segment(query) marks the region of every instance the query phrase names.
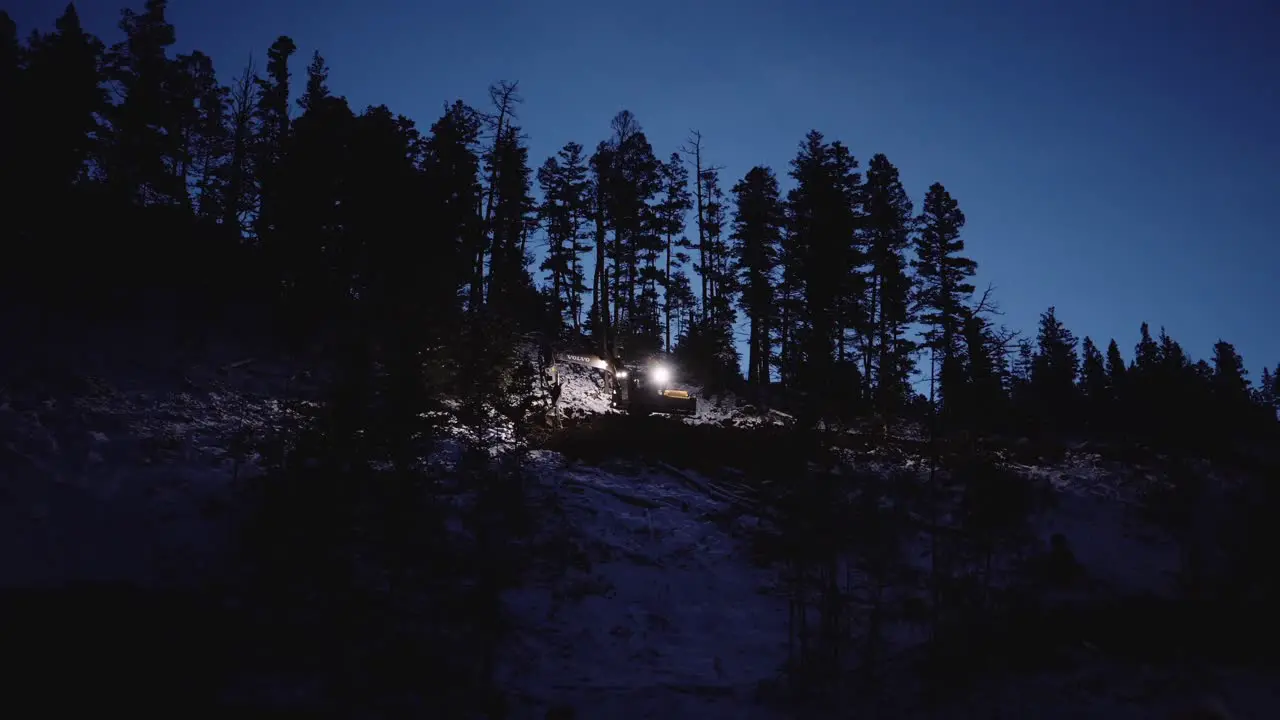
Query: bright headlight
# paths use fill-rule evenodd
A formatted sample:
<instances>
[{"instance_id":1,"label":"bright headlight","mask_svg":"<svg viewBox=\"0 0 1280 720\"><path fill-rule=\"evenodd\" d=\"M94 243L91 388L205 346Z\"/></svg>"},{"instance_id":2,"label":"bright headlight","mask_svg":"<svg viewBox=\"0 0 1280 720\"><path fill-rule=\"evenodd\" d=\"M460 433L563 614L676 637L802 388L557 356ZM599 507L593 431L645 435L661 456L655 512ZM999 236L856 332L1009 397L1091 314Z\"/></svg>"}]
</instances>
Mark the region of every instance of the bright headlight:
<instances>
[{"instance_id":1,"label":"bright headlight","mask_svg":"<svg viewBox=\"0 0 1280 720\"><path fill-rule=\"evenodd\" d=\"M616 373L616 377L620 379L624 379L628 376L628 372L625 370L618 370Z\"/></svg>"},{"instance_id":2,"label":"bright headlight","mask_svg":"<svg viewBox=\"0 0 1280 720\"><path fill-rule=\"evenodd\" d=\"M664 386L670 381L671 377L670 370L664 366L657 366L652 371L652 379L654 383L660 386Z\"/></svg>"}]
</instances>

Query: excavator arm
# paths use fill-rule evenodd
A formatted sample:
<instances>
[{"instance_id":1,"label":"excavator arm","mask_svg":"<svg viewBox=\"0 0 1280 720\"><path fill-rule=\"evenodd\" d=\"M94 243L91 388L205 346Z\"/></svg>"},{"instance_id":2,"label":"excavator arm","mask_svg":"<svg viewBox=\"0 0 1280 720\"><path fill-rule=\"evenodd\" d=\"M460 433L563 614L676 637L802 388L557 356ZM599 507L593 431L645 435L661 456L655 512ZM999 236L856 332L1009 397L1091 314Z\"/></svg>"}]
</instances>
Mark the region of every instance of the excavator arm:
<instances>
[{"instance_id":1,"label":"excavator arm","mask_svg":"<svg viewBox=\"0 0 1280 720\"><path fill-rule=\"evenodd\" d=\"M612 372L612 365L606 360L596 355L563 352L554 354L554 360L556 363L565 362L584 366L606 371L607 372Z\"/></svg>"}]
</instances>

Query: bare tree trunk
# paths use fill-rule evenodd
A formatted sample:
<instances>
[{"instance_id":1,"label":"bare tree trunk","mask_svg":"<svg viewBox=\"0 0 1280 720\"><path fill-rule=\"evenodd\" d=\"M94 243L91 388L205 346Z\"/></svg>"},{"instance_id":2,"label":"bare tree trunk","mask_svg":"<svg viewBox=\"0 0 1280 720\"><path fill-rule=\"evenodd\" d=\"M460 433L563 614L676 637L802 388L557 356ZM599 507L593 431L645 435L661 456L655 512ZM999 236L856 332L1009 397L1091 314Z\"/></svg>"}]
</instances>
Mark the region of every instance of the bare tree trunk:
<instances>
[{"instance_id":1,"label":"bare tree trunk","mask_svg":"<svg viewBox=\"0 0 1280 720\"><path fill-rule=\"evenodd\" d=\"M664 347L665 351L671 353L671 311L670 302L667 296L672 285L671 272L671 263L673 247L673 235L667 234L665 266L666 289L664 292L664 311L665 316Z\"/></svg>"},{"instance_id":2,"label":"bare tree trunk","mask_svg":"<svg viewBox=\"0 0 1280 720\"><path fill-rule=\"evenodd\" d=\"M473 307L477 308L484 302L484 269L486 253L490 255L491 264L497 250L498 235L492 225L497 189L500 179L498 168L498 145L502 141L509 119L514 117L514 106L522 101L517 94L518 83L504 81L489 87L490 100L497 109L497 113L486 118L493 128L494 135L489 151L490 165L480 242L478 243L471 294Z\"/></svg>"},{"instance_id":3,"label":"bare tree trunk","mask_svg":"<svg viewBox=\"0 0 1280 720\"><path fill-rule=\"evenodd\" d=\"M612 358L610 337L610 311L608 270L606 260L606 245L607 239L603 213L601 190L597 188L595 229L596 253L594 308L595 314L592 332L597 334L602 357Z\"/></svg>"},{"instance_id":4,"label":"bare tree trunk","mask_svg":"<svg viewBox=\"0 0 1280 720\"><path fill-rule=\"evenodd\" d=\"M702 318L706 320L708 293L707 255L705 237L705 217L704 213L705 201L703 193L703 174L701 152L701 134L697 131L692 131L688 140L682 150L684 154L693 156L694 180L696 204L696 225L698 238L697 247L699 254L699 262L701 281L701 310Z\"/></svg>"}]
</instances>

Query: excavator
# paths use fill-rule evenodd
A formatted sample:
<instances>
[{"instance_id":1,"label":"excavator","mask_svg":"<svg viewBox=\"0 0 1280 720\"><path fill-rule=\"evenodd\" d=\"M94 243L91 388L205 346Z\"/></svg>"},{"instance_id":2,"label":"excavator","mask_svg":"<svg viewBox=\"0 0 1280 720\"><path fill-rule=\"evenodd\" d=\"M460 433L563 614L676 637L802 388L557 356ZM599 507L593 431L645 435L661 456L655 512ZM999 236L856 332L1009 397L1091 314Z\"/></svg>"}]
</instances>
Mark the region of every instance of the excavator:
<instances>
[{"instance_id":1,"label":"excavator","mask_svg":"<svg viewBox=\"0 0 1280 720\"><path fill-rule=\"evenodd\" d=\"M559 380L557 366L563 363L573 364L600 370L604 375L606 389L611 390L611 400L613 407L635 415L646 415L653 413L687 416L696 414L697 399L686 390L672 388L672 371L668 365L658 362L624 363L619 360L610 360L595 354L552 351L550 355L550 372L554 379L553 398L558 398Z\"/></svg>"}]
</instances>

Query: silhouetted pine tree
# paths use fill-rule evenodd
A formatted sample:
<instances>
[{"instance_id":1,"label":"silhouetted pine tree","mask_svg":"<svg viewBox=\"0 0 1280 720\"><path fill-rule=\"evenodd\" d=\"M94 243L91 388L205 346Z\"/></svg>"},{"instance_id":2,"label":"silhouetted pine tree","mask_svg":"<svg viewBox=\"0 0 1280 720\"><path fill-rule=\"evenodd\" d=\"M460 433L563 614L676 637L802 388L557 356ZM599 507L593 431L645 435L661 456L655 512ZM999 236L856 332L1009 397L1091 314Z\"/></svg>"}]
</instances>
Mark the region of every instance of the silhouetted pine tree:
<instances>
[{"instance_id":1,"label":"silhouetted pine tree","mask_svg":"<svg viewBox=\"0 0 1280 720\"><path fill-rule=\"evenodd\" d=\"M185 177L182 172L186 165L185 148L182 141L182 107L176 94L180 67L166 52L176 41L175 28L166 18L167 0L145 0L143 13L123 9L119 28L126 38L113 46L106 57L108 79L124 97L118 105L109 106L107 115L112 131L106 168L108 177L122 196L139 205L162 205L185 204L187 200Z\"/></svg>"},{"instance_id":2,"label":"silhouetted pine tree","mask_svg":"<svg viewBox=\"0 0 1280 720\"><path fill-rule=\"evenodd\" d=\"M668 161L660 167L662 190L661 199L655 210L658 234L664 238L666 245L664 257L665 265L662 275L663 290L664 338L663 349L669 353L673 349L672 334L672 319L680 319L681 308L686 306L674 301L679 295L674 283L674 274L690 262L691 258L688 252L694 245L685 235L686 215L692 207L692 196L688 188L689 174L679 153L673 153Z\"/></svg>"},{"instance_id":3,"label":"silhouetted pine tree","mask_svg":"<svg viewBox=\"0 0 1280 720\"><path fill-rule=\"evenodd\" d=\"M1109 415L1109 411L1112 405L1112 391L1110 379L1104 358L1090 337L1086 336L1082 342L1082 357L1079 381L1078 393L1082 400L1081 411L1090 428L1096 431L1106 431L1104 425Z\"/></svg>"},{"instance_id":4,"label":"silhouetted pine tree","mask_svg":"<svg viewBox=\"0 0 1280 720\"><path fill-rule=\"evenodd\" d=\"M846 331L865 326L860 316L863 279L857 271L864 261L858 239L863 203L862 184L857 162L841 142L828 143L818 131L810 131L791 165L791 176L797 185L787 195L788 236L784 248L784 258L788 265L783 278L793 285L787 289L794 297L788 320L795 334L788 339L786 362L806 397L803 407L812 420L853 415L862 396L862 379Z\"/></svg>"},{"instance_id":5,"label":"silhouetted pine tree","mask_svg":"<svg viewBox=\"0 0 1280 720\"><path fill-rule=\"evenodd\" d=\"M1107 384L1112 397L1113 403L1117 404L1121 402L1126 391L1126 366L1115 339L1111 339L1108 345L1106 356L1106 366Z\"/></svg>"},{"instance_id":6,"label":"silhouetted pine tree","mask_svg":"<svg viewBox=\"0 0 1280 720\"><path fill-rule=\"evenodd\" d=\"M916 271L917 287L915 301L919 321L927 327L923 335L923 347L931 352L931 397L935 386L944 410L947 402L947 393L955 391L963 382L963 372L960 366L958 344L961 336L967 298L975 291L968 279L975 274L977 265L974 261L960 254L964 251L964 242L960 235L965 223L965 218L957 203L941 183L934 183L926 195L922 213L917 220L916 257L912 264Z\"/></svg>"},{"instance_id":7,"label":"silhouetted pine tree","mask_svg":"<svg viewBox=\"0 0 1280 720\"><path fill-rule=\"evenodd\" d=\"M567 315L567 325L576 334L582 330L582 294L587 290L580 256L591 248L585 243L589 214L589 186L582 145L570 141L556 155L547 159L536 174L543 200L539 208L539 215L548 239L548 254L540 268L550 274L551 282L552 310L563 326Z\"/></svg>"},{"instance_id":8,"label":"silhouetted pine tree","mask_svg":"<svg viewBox=\"0 0 1280 720\"><path fill-rule=\"evenodd\" d=\"M1268 368L1264 367L1261 374L1259 386L1256 392L1256 401L1262 409L1264 420L1275 421L1280 410L1280 365L1278 365L1274 373Z\"/></svg>"},{"instance_id":9,"label":"silhouetted pine tree","mask_svg":"<svg viewBox=\"0 0 1280 720\"><path fill-rule=\"evenodd\" d=\"M277 207L288 188L278 172L290 131L289 103L290 81L289 59L297 51L293 40L287 36L279 36L267 50L266 77L255 77L256 91L255 128L252 157L257 183L257 207L254 222L254 232L260 242L272 274L286 293L294 281L288 254L288 245L276 242L277 216L284 212Z\"/></svg>"},{"instance_id":10,"label":"silhouetted pine tree","mask_svg":"<svg viewBox=\"0 0 1280 720\"><path fill-rule=\"evenodd\" d=\"M773 285L779 245L785 220L777 180L770 169L758 166L751 169L732 189L735 199L733 238L736 244L739 281L743 290L740 297L740 306L749 322L748 358L746 380L757 401L761 398L761 389L769 384L771 373L771 327L775 314Z\"/></svg>"},{"instance_id":11,"label":"silhouetted pine tree","mask_svg":"<svg viewBox=\"0 0 1280 720\"><path fill-rule=\"evenodd\" d=\"M195 210L197 215L211 226L219 221L225 214L224 204L227 200L225 165L228 161L230 151L227 121L227 101L229 90L218 83L212 59L199 51L178 57L181 74L179 78L181 102L185 110L182 123L187 164L184 173L188 185L195 196Z\"/></svg>"},{"instance_id":12,"label":"silhouetted pine tree","mask_svg":"<svg viewBox=\"0 0 1280 720\"><path fill-rule=\"evenodd\" d=\"M100 67L104 53L102 43L83 29L74 5L69 4L56 21L52 33L33 33L24 53L19 51L15 37L4 39L3 79L12 94L6 117L21 121L20 136L9 136L8 142L21 138L10 157L20 162L5 162L7 170L24 167L22 181L6 186L23 198L35 200L45 197L67 198L72 188L86 178L93 162L99 159L102 128L98 118L109 108ZM24 60L22 76L17 73L19 59ZM15 203L15 210L28 212L23 204Z\"/></svg>"},{"instance_id":13,"label":"silhouetted pine tree","mask_svg":"<svg viewBox=\"0 0 1280 720\"><path fill-rule=\"evenodd\" d=\"M910 244L910 235L913 225L913 206L899 179L898 171L883 154L876 154L869 162L865 187L866 223L864 232L867 254L865 317L868 325L863 331L863 374L875 412L887 419L899 413L906 405L910 392L908 380L913 370L914 344L905 337L906 327L913 320L910 299L911 284L905 252Z\"/></svg>"},{"instance_id":14,"label":"silhouetted pine tree","mask_svg":"<svg viewBox=\"0 0 1280 720\"><path fill-rule=\"evenodd\" d=\"M1056 317L1055 308L1051 307L1041 315L1037 338L1037 348L1032 368L1031 381L1032 390L1040 409L1042 426L1050 431L1066 431L1074 428L1076 415L1076 385L1079 361L1076 351L1076 338Z\"/></svg>"},{"instance_id":15,"label":"silhouetted pine tree","mask_svg":"<svg viewBox=\"0 0 1280 720\"><path fill-rule=\"evenodd\" d=\"M492 216L489 258L490 266L487 298L493 314L516 321L517 326L532 330L542 325L541 299L535 292L528 270L527 241L534 205L531 194L530 171L527 161L528 149L523 146L518 126L508 125L504 130L504 136L495 143L493 159L497 166L494 212Z\"/></svg>"},{"instance_id":16,"label":"silhouetted pine tree","mask_svg":"<svg viewBox=\"0 0 1280 720\"><path fill-rule=\"evenodd\" d=\"M1213 405L1206 418L1208 427L1215 429L1224 436L1223 441L1229 441L1230 436L1246 436L1258 418L1253 412L1253 393L1242 358L1231 343L1220 340L1214 344L1212 361L1213 369L1209 384Z\"/></svg>"},{"instance_id":17,"label":"silhouetted pine tree","mask_svg":"<svg viewBox=\"0 0 1280 720\"><path fill-rule=\"evenodd\" d=\"M1005 382L1009 372L1005 357L1008 338L1002 338L986 319L976 312L967 312L964 319L963 334L964 383L958 397L953 396L952 401L958 405L953 416L972 429L991 431L998 428L1008 412L1009 400Z\"/></svg>"}]
</instances>

